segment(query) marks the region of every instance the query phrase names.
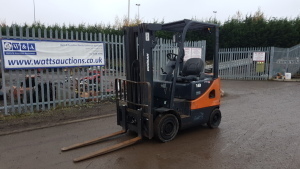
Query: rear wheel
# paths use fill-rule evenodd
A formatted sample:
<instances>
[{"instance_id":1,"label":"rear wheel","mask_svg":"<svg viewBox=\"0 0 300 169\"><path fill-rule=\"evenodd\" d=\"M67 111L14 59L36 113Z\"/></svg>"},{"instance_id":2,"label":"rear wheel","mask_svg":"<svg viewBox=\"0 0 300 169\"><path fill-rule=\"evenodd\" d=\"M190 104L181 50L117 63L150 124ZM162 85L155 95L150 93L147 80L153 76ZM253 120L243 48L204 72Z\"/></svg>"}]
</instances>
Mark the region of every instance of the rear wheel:
<instances>
[{"instance_id":1,"label":"rear wheel","mask_svg":"<svg viewBox=\"0 0 300 169\"><path fill-rule=\"evenodd\" d=\"M164 115L159 116L155 119L154 126L154 131L156 138L162 142L167 142L173 140L177 134L179 129L179 124L178 120L175 115L171 114L166 114Z\"/></svg>"},{"instance_id":2,"label":"rear wheel","mask_svg":"<svg viewBox=\"0 0 300 169\"><path fill-rule=\"evenodd\" d=\"M221 121L222 115L221 117L221 113L219 109L214 109L216 110L213 110L211 114L208 122L207 123L208 126L213 129L213 128L217 128L219 125Z\"/></svg>"}]
</instances>

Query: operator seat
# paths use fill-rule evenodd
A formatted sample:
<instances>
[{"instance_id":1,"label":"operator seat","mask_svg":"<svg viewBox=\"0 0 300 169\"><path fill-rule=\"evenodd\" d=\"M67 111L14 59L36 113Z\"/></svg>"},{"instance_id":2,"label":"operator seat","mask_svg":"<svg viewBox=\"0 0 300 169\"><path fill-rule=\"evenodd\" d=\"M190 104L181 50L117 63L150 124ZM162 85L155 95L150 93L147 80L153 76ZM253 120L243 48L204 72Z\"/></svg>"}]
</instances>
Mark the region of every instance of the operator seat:
<instances>
[{"instance_id":1,"label":"operator seat","mask_svg":"<svg viewBox=\"0 0 300 169\"><path fill-rule=\"evenodd\" d=\"M178 82L188 82L202 80L205 78L205 74L203 73L204 69L204 62L202 59L198 58L190 58L184 63L183 68L181 72L181 76L178 76L177 81Z\"/></svg>"}]
</instances>

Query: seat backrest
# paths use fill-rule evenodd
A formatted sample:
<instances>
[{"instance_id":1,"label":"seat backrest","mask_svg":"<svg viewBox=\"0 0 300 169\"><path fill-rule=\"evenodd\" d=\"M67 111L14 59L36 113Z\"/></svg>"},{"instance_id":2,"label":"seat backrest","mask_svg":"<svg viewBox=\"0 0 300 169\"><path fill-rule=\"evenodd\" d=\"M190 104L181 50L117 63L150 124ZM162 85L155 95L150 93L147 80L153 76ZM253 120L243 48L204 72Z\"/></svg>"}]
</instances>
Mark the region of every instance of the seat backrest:
<instances>
[{"instance_id":1,"label":"seat backrest","mask_svg":"<svg viewBox=\"0 0 300 169\"><path fill-rule=\"evenodd\" d=\"M198 58L191 58L189 59L184 63L183 68L181 74L183 76L187 76L191 75L200 76L200 73L202 73L204 69L204 61L202 59Z\"/></svg>"}]
</instances>

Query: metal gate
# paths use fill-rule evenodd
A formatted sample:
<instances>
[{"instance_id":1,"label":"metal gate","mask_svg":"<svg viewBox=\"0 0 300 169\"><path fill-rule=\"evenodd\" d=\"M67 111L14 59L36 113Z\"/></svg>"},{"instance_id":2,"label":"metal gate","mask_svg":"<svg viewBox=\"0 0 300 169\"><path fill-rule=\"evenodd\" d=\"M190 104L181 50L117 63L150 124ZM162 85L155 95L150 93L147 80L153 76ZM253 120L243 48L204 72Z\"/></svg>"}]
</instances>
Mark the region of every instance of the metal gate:
<instances>
[{"instance_id":1,"label":"metal gate","mask_svg":"<svg viewBox=\"0 0 300 169\"><path fill-rule=\"evenodd\" d=\"M264 48L234 48L220 49L219 52L219 74L222 79L227 79L248 80L267 80L269 75L269 68L271 48L270 47L266 47ZM265 56L265 57L264 61L255 61L253 60L253 56L254 52L264 52Z\"/></svg>"},{"instance_id":2,"label":"metal gate","mask_svg":"<svg viewBox=\"0 0 300 169\"><path fill-rule=\"evenodd\" d=\"M278 48L276 47L272 49L273 56L271 60L270 71L270 79L278 73L284 74L285 73L291 73L292 77L298 77L300 74L300 45L298 45L291 48Z\"/></svg>"}]
</instances>

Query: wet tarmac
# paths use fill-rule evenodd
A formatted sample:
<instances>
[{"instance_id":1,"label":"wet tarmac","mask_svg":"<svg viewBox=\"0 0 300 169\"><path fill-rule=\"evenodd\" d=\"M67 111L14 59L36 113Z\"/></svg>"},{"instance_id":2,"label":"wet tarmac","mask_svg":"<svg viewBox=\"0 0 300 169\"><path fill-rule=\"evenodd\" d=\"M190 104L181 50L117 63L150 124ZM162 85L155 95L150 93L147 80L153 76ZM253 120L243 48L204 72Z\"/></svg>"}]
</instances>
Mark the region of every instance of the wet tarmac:
<instances>
[{"instance_id":1,"label":"wet tarmac","mask_svg":"<svg viewBox=\"0 0 300 169\"><path fill-rule=\"evenodd\" d=\"M160 168L183 169L181 168L194 169L204 168L217 169L224 168L235 169L255 169L259 168L268 169L300 169L300 82L249 81L222 81L222 87L226 94L222 99L221 109L222 113L222 121L218 129L213 129L203 126L181 131L173 141L166 143L160 143L155 140L144 140L137 144L118 151L78 163L73 163L72 159L79 156L99 149L133 136L127 135L123 138L67 152L60 152L60 148L68 145L111 133L120 129L116 124L116 117L111 117L38 130L0 137L0 169L7 169L55 169L80 169L84 168L93 169L105 168L122 169L153 169Z\"/></svg>"}]
</instances>

